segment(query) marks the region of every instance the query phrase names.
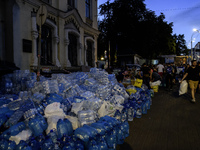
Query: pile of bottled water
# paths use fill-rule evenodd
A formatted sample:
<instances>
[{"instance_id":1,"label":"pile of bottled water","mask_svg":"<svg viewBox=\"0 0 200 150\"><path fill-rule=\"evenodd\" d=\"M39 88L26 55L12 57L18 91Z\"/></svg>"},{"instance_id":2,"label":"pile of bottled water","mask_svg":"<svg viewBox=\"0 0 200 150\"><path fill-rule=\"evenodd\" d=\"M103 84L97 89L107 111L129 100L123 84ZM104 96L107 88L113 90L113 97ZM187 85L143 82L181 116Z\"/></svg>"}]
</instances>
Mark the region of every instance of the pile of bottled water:
<instances>
[{"instance_id":1,"label":"pile of bottled water","mask_svg":"<svg viewBox=\"0 0 200 150\"><path fill-rule=\"evenodd\" d=\"M96 68L91 68L90 72L78 72L67 74L52 74L52 78L46 78L41 75L39 83L36 80L36 74L32 73L27 70L18 70L11 74L4 75L1 81L0 88L0 149L15 149L19 150L26 149L32 150L43 149L57 150L78 149L116 149L116 144L123 144L124 140L129 134L129 126L128 121L133 121L134 118L141 118L143 114L147 114L147 111L152 103L153 90L148 90L144 84L141 88L136 88L137 92L129 95L123 85L118 83L114 74L109 74L103 70L100 70Z\"/></svg>"}]
</instances>

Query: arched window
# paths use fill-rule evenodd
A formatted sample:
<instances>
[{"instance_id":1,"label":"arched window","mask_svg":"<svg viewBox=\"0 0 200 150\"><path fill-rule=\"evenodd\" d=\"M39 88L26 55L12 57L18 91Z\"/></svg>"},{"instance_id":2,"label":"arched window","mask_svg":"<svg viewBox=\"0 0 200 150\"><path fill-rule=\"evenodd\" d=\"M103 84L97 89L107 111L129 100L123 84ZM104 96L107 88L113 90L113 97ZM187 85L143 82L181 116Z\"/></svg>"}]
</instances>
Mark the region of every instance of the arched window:
<instances>
[{"instance_id":1,"label":"arched window","mask_svg":"<svg viewBox=\"0 0 200 150\"><path fill-rule=\"evenodd\" d=\"M41 43L41 63L39 64L44 65L52 65L52 30L49 26L45 25L42 25Z\"/></svg>"},{"instance_id":2,"label":"arched window","mask_svg":"<svg viewBox=\"0 0 200 150\"><path fill-rule=\"evenodd\" d=\"M87 50L86 57L88 64L88 66L94 67L93 64L93 59L92 55L93 55L92 51L93 47L93 42L88 40L87 43Z\"/></svg>"},{"instance_id":3,"label":"arched window","mask_svg":"<svg viewBox=\"0 0 200 150\"><path fill-rule=\"evenodd\" d=\"M69 34L69 39L68 54L69 60L71 64L71 66L77 66L78 65L77 62L77 36L73 34Z\"/></svg>"}]
</instances>

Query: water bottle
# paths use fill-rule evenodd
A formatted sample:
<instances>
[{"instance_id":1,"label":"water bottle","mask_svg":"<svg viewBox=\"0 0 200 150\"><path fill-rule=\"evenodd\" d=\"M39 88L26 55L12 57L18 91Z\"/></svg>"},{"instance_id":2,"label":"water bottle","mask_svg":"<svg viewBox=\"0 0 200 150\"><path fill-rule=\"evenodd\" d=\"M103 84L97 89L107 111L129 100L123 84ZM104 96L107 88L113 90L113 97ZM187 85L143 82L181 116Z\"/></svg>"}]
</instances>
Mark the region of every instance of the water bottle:
<instances>
[{"instance_id":1,"label":"water bottle","mask_svg":"<svg viewBox=\"0 0 200 150\"><path fill-rule=\"evenodd\" d=\"M90 150L98 150L98 145L96 141L95 141L93 137L92 139L90 139L89 143L88 141L87 149Z\"/></svg>"},{"instance_id":2,"label":"water bottle","mask_svg":"<svg viewBox=\"0 0 200 150\"><path fill-rule=\"evenodd\" d=\"M92 127L96 129L99 135L100 134L101 136L105 135L106 131L104 124L103 124L100 122L95 122L97 123L92 123L91 126Z\"/></svg>"},{"instance_id":3,"label":"water bottle","mask_svg":"<svg viewBox=\"0 0 200 150\"><path fill-rule=\"evenodd\" d=\"M95 116L94 111L90 110L85 110L87 111L79 111L78 113L78 117L80 125L81 126L83 126L85 124L90 124L95 122Z\"/></svg>"},{"instance_id":4,"label":"water bottle","mask_svg":"<svg viewBox=\"0 0 200 150\"><path fill-rule=\"evenodd\" d=\"M64 99L61 103L60 107L62 108L66 115L67 113L68 115L68 113L71 109L72 106L70 100L68 99Z\"/></svg>"},{"instance_id":5,"label":"water bottle","mask_svg":"<svg viewBox=\"0 0 200 150\"><path fill-rule=\"evenodd\" d=\"M117 145L118 144L123 144L124 142L124 138L125 140L124 135L124 134L122 130L121 129L121 125L118 125L116 129Z\"/></svg>"},{"instance_id":6,"label":"water bottle","mask_svg":"<svg viewBox=\"0 0 200 150\"><path fill-rule=\"evenodd\" d=\"M71 146L71 144L70 143L66 143L62 149L63 150L76 150L75 146Z\"/></svg>"},{"instance_id":7,"label":"water bottle","mask_svg":"<svg viewBox=\"0 0 200 150\"><path fill-rule=\"evenodd\" d=\"M91 132L89 131L85 128L81 127L82 128L77 128L74 132L75 137L80 139L86 143L88 142L90 137L91 137Z\"/></svg>"},{"instance_id":8,"label":"water bottle","mask_svg":"<svg viewBox=\"0 0 200 150\"><path fill-rule=\"evenodd\" d=\"M75 143L76 141L75 149L78 150L84 150L84 145L83 141L82 141L78 139L76 139Z\"/></svg>"},{"instance_id":9,"label":"water bottle","mask_svg":"<svg viewBox=\"0 0 200 150\"><path fill-rule=\"evenodd\" d=\"M134 115L134 110L132 106L131 105L128 109L128 121L133 121Z\"/></svg>"},{"instance_id":10,"label":"water bottle","mask_svg":"<svg viewBox=\"0 0 200 150\"><path fill-rule=\"evenodd\" d=\"M142 106L142 114L147 114L147 106L145 101L143 102L141 108Z\"/></svg>"},{"instance_id":11,"label":"water bottle","mask_svg":"<svg viewBox=\"0 0 200 150\"><path fill-rule=\"evenodd\" d=\"M16 147L16 150L32 150L31 146L30 146L24 141L22 139Z\"/></svg>"},{"instance_id":12,"label":"water bottle","mask_svg":"<svg viewBox=\"0 0 200 150\"><path fill-rule=\"evenodd\" d=\"M35 119L39 120L39 123L43 130L46 130L48 126L48 123L47 123L45 118L40 114L37 114L35 117Z\"/></svg>"},{"instance_id":13,"label":"water bottle","mask_svg":"<svg viewBox=\"0 0 200 150\"><path fill-rule=\"evenodd\" d=\"M147 101L147 108L149 111L151 104L151 97L149 97L149 99Z\"/></svg>"},{"instance_id":14,"label":"water bottle","mask_svg":"<svg viewBox=\"0 0 200 150\"><path fill-rule=\"evenodd\" d=\"M40 149L40 146L38 142L39 141L35 141L37 140L33 137L31 137L29 141L29 144L32 149L32 150L36 150Z\"/></svg>"},{"instance_id":15,"label":"water bottle","mask_svg":"<svg viewBox=\"0 0 200 150\"><path fill-rule=\"evenodd\" d=\"M140 105L137 105L136 108L136 118L141 118L142 116L142 109Z\"/></svg>"},{"instance_id":16,"label":"water bottle","mask_svg":"<svg viewBox=\"0 0 200 150\"><path fill-rule=\"evenodd\" d=\"M52 140L48 135L46 138L46 139L43 144L41 148L43 150L53 150L54 148L54 144Z\"/></svg>"},{"instance_id":17,"label":"water bottle","mask_svg":"<svg viewBox=\"0 0 200 150\"><path fill-rule=\"evenodd\" d=\"M119 110L116 110L115 115L114 113L114 118L115 118L120 121L121 121L121 114Z\"/></svg>"},{"instance_id":18,"label":"water bottle","mask_svg":"<svg viewBox=\"0 0 200 150\"><path fill-rule=\"evenodd\" d=\"M0 149L3 150L7 150L8 148L8 141L4 139L1 139L0 142Z\"/></svg>"},{"instance_id":19,"label":"water bottle","mask_svg":"<svg viewBox=\"0 0 200 150\"><path fill-rule=\"evenodd\" d=\"M22 117L24 113L23 111L19 110L15 111L15 112L8 120L5 125L7 127L13 126L13 125L17 124L17 123Z\"/></svg>"},{"instance_id":20,"label":"water bottle","mask_svg":"<svg viewBox=\"0 0 200 150\"><path fill-rule=\"evenodd\" d=\"M0 127L6 122L8 118L7 118L5 114L0 114Z\"/></svg>"},{"instance_id":21,"label":"water bottle","mask_svg":"<svg viewBox=\"0 0 200 150\"><path fill-rule=\"evenodd\" d=\"M84 128L90 132L90 134L91 132L90 137L96 137L96 136L98 133L98 131L94 128L88 125L84 125L83 128Z\"/></svg>"},{"instance_id":22,"label":"water bottle","mask_svg":"<svg viewBox=\"0 0 200 150\"><path fill-rule=\"evenodd\" d=\"M65 146L65 150L67 146L68 148L70 146L71 148L75 148L75 143L72 137L70 136L68 136L64 134L62 139L61 140L60 144L63 149ZM66 144L67 144L67 145L66 146Z\"/></svg>"},{"instance_id":23,"label":"water bottle","mask_svg":"<svg viewBox=\"0 0 200 150\"><path fill-rule=\"evenodd\" d=\"M96 142L98 142L98 149L103 150L107 150L108 148L107 144L104 138L102 136L98 138L98 137L96 138L100 139Z\"/></svg>"},{"instance_id":24,"label":"water bottle","mask_svg":"<svg viewBox=\"0 0 200 150\"><path fill-rule=\"evenodd\" d=\"M31 118L28 123L28 125L31 131L33 132L34 136L38 136L43 133L44 130L43 129L40 123L40 120L36 118Z\"/></svg>"},{"instance_id":25,"label":"water bottle","mask_svg":"<svg viewBox=\"0 0 200 150\"><path fill-rule=\"evenodd\" d=\"M105 139L107 143L107 145L109 149L114 149L112 150L116 149L116 144L117 140L116 142L116 136L114 135L114 131L110 131L110 133L109 131L105 137Z\"/></svg>"},{"instance_id":26,"label":"water bottle","mask_svg":"<svg viewBox=\"0 0 200 150\"><path fill-rule=\"evenodd\" d=\"M73 134L73 128L72 123L67 119L62 120L64 121L68 130L68 134L71 135Z\"/></svg>"},{"instance_id":27,"label":"water bottle","mask_svg":"<svg viewBox=\"0 0 200 150\"><path fill-rule=\"evenodd\" d=\"M8 146L7 150L14 150L16 146L16 143L13 141L8 141Z\"/></svg>"},{"instance_id":28,"label":"water bottle","mask_svg":"<svg viewBox=\"0 0 200 150\"><path fill-rule=\"evenodd\" d=\"M50 130L49 134L48 134L50 138L53 142L55 144L57 141L57 136L56 131L57 130L53 129L51 130Z\"/></svg>"},{"instance_id":29,"label":"water bottle","mask_svg":"<svg viewBox=\"0 0 200 150\"><path fill-rule=\"evenodd\" d=\"M123 122L128 120L128 114L127 116L128 110L125 106L124 109L122 110L121 119L122 123Z\"/></svg>"},{"instance_id":30,"label":"water bottle","mask_svg":"<svg viewBox=\"0 0 200 150\"><path fill-rule=\"evenodd\" d=\"M34 109L30 109L24 112L24 119L27 120L31 118L34 118L36 113L37 113L37 111L34 107Z\"/></svg>"},{"instance_id":31,"label":"water bottle","mask_svg":"<svg viewBox=\"0 0 200 150\"><path fill-rule=\"evenodd\" d=\"M10 137L10 136L14 136L21 132L21 131L26 129L26 124L25 126L24 122L20 122L16 124L17 125L12 126L8 129L2 133L0 137L8 140Z\"/></svg>"},{"instance_id":32,"label":"water bottle","mask_svg":"<svg viewBox=\"0 0 200 150\"><path fill-rule=\"evenodd\" d=\"M129 136L129 124L126 120L126 122L122 123L122 125L124 129L124 136L125 138Z\"/></svg>"},{"instance_id":33,"label":"water bottle","mask_svg":"<svg viewBox=\"0 0 200 150\"><path fill-rule=\"evenodd\" d=\"M61 150L60 146L59 148L60 143L59 142L55 142L57 143L54 143L54 150Z\"/></svg>"},{"instance_id":34,"label":"water bottle","mask_svg":"<svg viewBox=\"0 0 200 150\"><path fill-rule=\"evenodd\" d=\"M5 78L5 93L8 93L6 94L11 93L12 93L13 84L11 80L12 79L7 78L6 80Z\"/></svg>"},{"instance_id":35,"label":"water bottle","mask_svg":"<svg viewBox=\"0 0 200 150\"><path fill-rule=\"evenodd\" d=\"M59 119L57 123L57 128L58 138L60 138L60 139L65 135L69 135L69 133L66 122L65 122L61 119Z\"/></svg>"},{"instance_id":36,"label":"water bottle","mask_svg":"<svg viewBox=\"0 0 200 150\"><path fill-rule=\"evenodd\" d=\"M45 136L43 134L39 134L41 135L37 136L37 139L36 139L40 148L42 147L43 143L45 140Z\"/></svg>"}]
</instances>

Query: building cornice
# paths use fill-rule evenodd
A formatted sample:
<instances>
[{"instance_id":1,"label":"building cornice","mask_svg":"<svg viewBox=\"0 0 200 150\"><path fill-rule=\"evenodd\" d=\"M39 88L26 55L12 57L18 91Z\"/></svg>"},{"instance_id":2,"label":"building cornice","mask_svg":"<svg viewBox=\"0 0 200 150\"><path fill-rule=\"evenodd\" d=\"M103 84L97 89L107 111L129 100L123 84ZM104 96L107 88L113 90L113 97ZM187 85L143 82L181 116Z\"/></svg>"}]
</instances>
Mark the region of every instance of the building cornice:
<instances>
[{"instance_id":1,"label":"building cornice","mask_svg":"<svg viewBox=\"0 0 200 150\"><path fill-rule=\"evenodd\" d=\"M72 18L72 15L76 20L76 21L80 27L84 28L85 31L91 33L95 34L97 37L100 33L101 32L96 29L92 27L83 21L77 9L69 10L71 11L66 11L66 12L56 8L51 5L47 3L45 3L46 6L48 13L48 17L51 17L52 15L56 17L59 17L65 20L66 21L70 18ZM22 0L24 4L28 3L29 4L39 9L39 7L42 5L40 4L45 4L40 0Z\"/></svg>"}]
</instances>

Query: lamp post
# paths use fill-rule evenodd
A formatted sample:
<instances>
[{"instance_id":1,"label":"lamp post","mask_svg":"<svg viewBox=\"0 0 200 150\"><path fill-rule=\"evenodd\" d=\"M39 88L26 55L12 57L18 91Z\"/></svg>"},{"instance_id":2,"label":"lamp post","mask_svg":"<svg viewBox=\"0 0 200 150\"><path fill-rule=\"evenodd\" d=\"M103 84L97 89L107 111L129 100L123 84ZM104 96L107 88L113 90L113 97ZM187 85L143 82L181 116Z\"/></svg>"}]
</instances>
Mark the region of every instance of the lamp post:
<instances>
[{"instance_id":1,"label":"lamp post","mask_svg":"<svg viewBox=\"0 0 200 150\"><path fill-rule=\"evenodd\" d=\"M195 33L196 32L200 33L200 31L196 29L193 29L194 32L191 37L191 58L193 61L194 55L194 53L192 47L192 42L193 42L192 38Z\"/></svg>"}]
</instances>

